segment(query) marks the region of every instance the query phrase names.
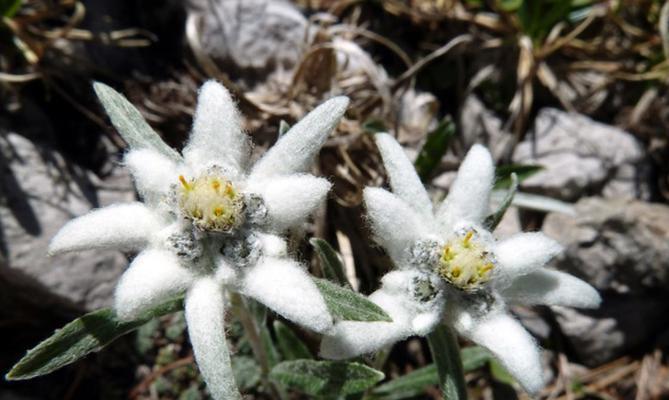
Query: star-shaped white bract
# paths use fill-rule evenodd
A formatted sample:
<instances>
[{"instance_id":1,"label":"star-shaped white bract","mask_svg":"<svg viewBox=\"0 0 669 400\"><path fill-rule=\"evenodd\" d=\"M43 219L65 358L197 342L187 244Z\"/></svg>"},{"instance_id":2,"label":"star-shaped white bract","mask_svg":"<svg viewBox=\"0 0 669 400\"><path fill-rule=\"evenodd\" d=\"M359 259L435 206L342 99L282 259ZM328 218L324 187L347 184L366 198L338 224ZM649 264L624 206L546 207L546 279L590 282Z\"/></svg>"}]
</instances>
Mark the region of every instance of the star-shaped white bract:
<instances>
[{"instance_id":1,"label":"star-shaped white bract","mask_svg":"<svg viewBox=\"0 0 669 400\"><path fill-rule=\"evenodd\" d=\"M238 112L228 91L218 83L210 80L201 87L191 136L183 151L183 158L169 156L150 146L131 149L124 158L144 202L115 205L93 211L66 224L53 239L50 246L50 253L107 248L140 251L120 280L115 292L115 310L121 320L132 320L153 307L185 293L185 315L196 360L214 399L240 399L230 368L230 357L225 340L224 317L227 291L237 292L260 302L290 320L318 332L323 332L331 328L332 320L322 296L304 268L288 256L285 242L279 235L288 229L300 226L324 199L330 187L329 181L304 173L328 136L343 115L348 104L347 97L335 97L319 106L290 129L252 167L248 167L251 146L248 136L242 131Z\"/></svg>"},{"instance_id":2,"label":"star-shaped white bract","mask_svg":"<svg viewBox=\"0 0 669 400\"><path fill-rule=\"evenodd\" d=\"M364 201L375 239L386 250L398 269L382 277L382 287L369 298L388 312L394 322L338 322L321 344L321 354L326 358L341 359L372 352L412 335L426 335L442 322L451 326L462 336L489 349L529 393L537 393L544 385L539 351L535 341L507 311L507 304L543 305L557 305L587 308L599 306L600 297L596 290L585 282L568 274L542 267L562 250L559 244L540 233L521 233L497 242L483 224L489 210L489 199L494 179L494 166L489 151L477 144L467 154L445 201L435 210L413 166L398 143L388 134L378 134L376 138L389 178L393 193L379 188L365 188Z\"/></svg>"}]
</instances>

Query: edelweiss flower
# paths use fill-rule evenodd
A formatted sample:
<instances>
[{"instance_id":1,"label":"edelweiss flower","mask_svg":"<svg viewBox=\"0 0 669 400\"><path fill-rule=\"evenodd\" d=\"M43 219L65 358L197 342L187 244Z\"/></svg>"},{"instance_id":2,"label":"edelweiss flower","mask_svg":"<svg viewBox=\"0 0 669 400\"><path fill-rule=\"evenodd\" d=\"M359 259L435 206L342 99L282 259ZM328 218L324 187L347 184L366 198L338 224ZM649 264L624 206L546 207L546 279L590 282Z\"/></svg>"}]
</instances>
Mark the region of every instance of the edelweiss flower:
<instances>
[{"instance_id":1,"label":"edelweiss flower","mask_svg":"<svg viewBox=\"0 0 669 400\"><path fill-rule=\"evenodd\" d=\"M557 243L540 233L522 233L497 242L483 224L489 208L489 197L494 178L494 166L489 152L479 144L473 147L463 162L446 200L434 212L431 202L414 169L397 142L388 134L379 134L376 138L394 193L378 188L365 188L364 199L376 241L385 248L399 270L388 273L382 280L382 288L370 295L370 299L386 310L393 319L393 323L379 322L366 323L346 321L338 322L322 343L321 352L324 357L338 359L372 352L412 335L426 335L443 321L466 338L489 349L516 378L528 392L535 393L544 386L539 352L534 340L507 311L506 303L558 305L580 307L595 307L601 302L597 291L585 282L568 274L542 267L562 249Z\"/></svg>"},{"instance_id":2,"label":"edelweiss flower","mask_svg":"<svg viewBox=\"0 0 669 400\"><path fill-rule=\"evenodd\" d=\"M230 359L225 340L224 313L226 291L236 292L259 301L286 318L319 332L332 328L332 320L322 297L307 273L297 262L287 257L286 243L277 234L301 224L326 196L331 185L324 179L300 173L305 170L345 111L349 100L344 97L334 98L321 105L294 126L251 168L247 168L250 152L249 138L241 131L239 114L228 91L216 82L208 81L201 89L190 139L183 151L183 158L175 152L171 155L148 147L132 148L124 159L145 202L108 206L78 218L65 225L51 242L50 253L92 249L112 248L141 251L121 278L115 293L115 310L121 319L130 320L164 301L185 293L185 314L196 360L214 399L240 399L230 368Z\"/></svg>"}]
</instances>

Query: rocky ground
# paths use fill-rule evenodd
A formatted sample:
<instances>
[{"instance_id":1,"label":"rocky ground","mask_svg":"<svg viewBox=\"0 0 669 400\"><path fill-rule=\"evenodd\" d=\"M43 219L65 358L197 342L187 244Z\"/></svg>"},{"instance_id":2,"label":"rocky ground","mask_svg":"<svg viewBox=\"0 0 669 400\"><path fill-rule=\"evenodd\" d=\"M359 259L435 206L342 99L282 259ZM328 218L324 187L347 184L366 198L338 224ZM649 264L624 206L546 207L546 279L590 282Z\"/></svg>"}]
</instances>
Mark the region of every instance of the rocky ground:
<instances>
[{"instance_id":1,"label":"rocky ground","mask_svg":"<svg viewBox=\"0 0 669 400\"><path fill-rule=\"evenodd\" d=\"M369 132L392 130L413 158L432 153L424 179L436 199L445 195L465 149L477 142L488 144L500 166L541 166L539 171L521 179L520 194L495 233L501 237L523 230L543 230L567 248L552 265L586 280L603 293L603 306L595 312L561 308L516 309L516 315L546 348L546 365L553 379L541 398L659 399L669 397L669 369L665 353L669 347L669 168L666 38L662 36L660 1L636 1L629 7L593 0L581 17L548 22L546 33L525 22L517 10L506 10L496 2L422 1L359 2L334 0L286 2L278 0L148 1L34 1L24 1L17 13L3 21L0 39L0 170L0 370L6 371L27 349L82 312L110 305L112 290L132 254L99 251L47 258L45 247L64 222L93 208L136 198L131 179L119 163L125 144L110 126L91 90L92 79L109 83L125 94L169 144L180 147L189 130L197 86L210 77L223 82L236 96L259 152L275 139L280 120L291 123L323 99L339 93L352 97L351 107L339 129L322 150L317 173L333 180L335 187L326 209L308 226L306 233L330 240L355 272L361 292L372 292L389 261L371 242L359 207L363 186L384 184L384 173ZM0 400L119 398L148 399L199 399L206 395L194 367L181 315L177 314L143 327L135 337L122 339L103 352L47 377L23 383L0 382ZM395 347L384 370L391 377L429 363L424 342L415 338ZM512 396L485 370L468 375L473 394L483 399ZM240 338L236 364L243 386L252 393L257 380L249 350ZM429 141L447 114L455 121L456 135L443 149ZM311 251L302 244L303 259L311 260ZM423 398L438 398L436 390L427 390ZM237 326L229 334L241 336Z\"/></svg>"}]
</instances>

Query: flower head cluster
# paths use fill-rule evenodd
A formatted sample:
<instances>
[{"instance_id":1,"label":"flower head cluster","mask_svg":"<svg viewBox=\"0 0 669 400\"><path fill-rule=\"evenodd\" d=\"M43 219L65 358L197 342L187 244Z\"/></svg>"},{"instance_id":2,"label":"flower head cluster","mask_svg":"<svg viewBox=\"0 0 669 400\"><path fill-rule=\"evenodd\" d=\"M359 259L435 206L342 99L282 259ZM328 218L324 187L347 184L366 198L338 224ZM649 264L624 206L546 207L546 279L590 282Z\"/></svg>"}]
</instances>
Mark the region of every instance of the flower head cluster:
<instances>
[{"instance_id":1,"label":"flower head cluster","mask_svg":"<svg viewBox=\"0 0 669 400\"><path fill-rule=\"evenodd\" d=\"M378 134L376 138L389 178L393 193L377 188L365 188L364 200L376 241L384 247L398 269L382 277L382 287L371 295L370 299L385 309L394 322L338 322L330 335L324 338L321 349L323 357L338 359L372 352L412 335L426 335L444 321L465 337L489 349L518 380L528 392L535 393L544 386L539 352L534 340L507 311L507 304L537 304L570 306L587 308L599 306L600 298L596 290L583 281L565 273L542 267L562 250L559 244L540 233L521 233L498 242L484 224L488 211L490 193L494 178L494 165L489 153L483 146L475 145L464 160L447 198L435 210L413 167L398 143L388 134Z\"/></svg>"},{"instance_id":2,"label":"flower head cluster","mask_svg":"<svg viewBox=\"0 0 669 400\"><path fill-rule=\"evenodd\" d=\"M181 155L166 154L154 146L137 146L126 153L125 160L144 202L109 206L75 219L63 227L51 242L50 253L106 248L140 251L121 278L115 292L115 310L120 319L132 320L159 304L185 293L185 314L196 361L215 399L239 399L230 367L230 357L225 341L224 316L227 292L236 292L259 301L288 319L318 332L324 332L332 327L332 318L319 291L305 270L288 255L286 243L280 235L289 228L299 226L324 199L330 187L329 181L304 173L327 137L342 116L348 104L346 97L334 98L322 104L294 126L252 166L248 166L251 146L248 136L241 129L240 116L228 91L218 83L210 80L201 88L191 136Z\"/></svg>"}]
</instances>

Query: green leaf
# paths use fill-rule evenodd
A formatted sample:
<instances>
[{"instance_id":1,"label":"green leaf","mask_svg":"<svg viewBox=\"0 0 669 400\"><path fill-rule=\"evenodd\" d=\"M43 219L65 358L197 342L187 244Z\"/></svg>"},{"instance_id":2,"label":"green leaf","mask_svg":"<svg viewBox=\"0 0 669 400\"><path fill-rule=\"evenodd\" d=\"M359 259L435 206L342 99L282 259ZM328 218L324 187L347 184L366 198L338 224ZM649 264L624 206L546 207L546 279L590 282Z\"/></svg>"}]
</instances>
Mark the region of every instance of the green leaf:
<instances>
[{"instance_id":1,"label":"green leaf","mask_svg":"<svg viewBox=\"0 0 669 400\"><path fill-rule=\"evenodd\" d=\"M516 174L519 183L530 177L540 171L544 169L541 165L508 164L496 168L496 179L494 187L496 189L502 189L511 187L512 183L512 174Z\"/></svg>"},{"instance_id":2,"label":"green leaf","mask_svg":"<svg viewBox=\"0 0 669 400\"><path fill-rule=\"evenodd\" d=\"M417 172L423 183L430 177L448 149L451 139L455 136L456 130L456 125L450 116L446 116L434 131L428 133L427 138L416 159L414 164Z\"/></svg>"},{"instance_id":3,"label":"green leaf","mask_svg":"<svg viewBox=\"0 0 669 400\"><path fill-rule=\"evenodd\" d=\"M502 202L496 212L488 216L484 221L484 225L488 227L490 231L494 231L501 221L510 205L511 205L518 188L518 179L516 174L512 172L511 177L512 182L511 186L508 190Z\"/></svg>"},{"instance_id":4,"label":"green leaf","mask_svg":"<svg viewBox=\"0 0 669 400\"><path fill-rule=\"evenodd\" d=\"M153 129L148 124L137 109L122 95L110 87L100 82L96 82L92 85L102 105L109 116L112 123L119 133L132 149L149 148L155 150L164 155L177 162L182 162L182 157L174 149L167 145Z\"/></svg>"},{"instance_id":5,"label":"green leaf","mask_svg":"<svg viewBox=\"0 0 669 400\"><path fill-rule=\"evenodd\" d=\"M320 291L330 312L336 319L354 321L377 321L392 322L390 316L381 308L362 295L351 290L344 288L324 279L312 278Z\"/></svg>"},{"instance_id":6,"label":"green leaf","mask_svg":"<svg viewBox=\"0 0 669 400\"><path fill-rule=\"evenodd\" d=\"M311 396L324 396L331 398L361 392L373 386L384 378L384 374L380 371L374 369L362 364L330 361L302 360L295 360L280 363L272 369L269 375L270 379L278 384L290 389L296 390Z\"/></svg>"},{"instance_id":7,"label":"green leaf","mask_svg":"<svg viewBox=\"0 0 669 400\"><path fill-rule=\"evenodd\" d=\"M385 125L384 121L383 121L379 119L370 119L366 121L365 121L362 126L363 130L367 131L368 133L373 134L381 132L385 132L388 130Z\"/></svg>"},{"instance_id":8,"label":"green leaf","mask_svg":"<svg viewBox=\"0 0 669 400\"><path fill-rule=\"evenodd\" d=\"M279 124L278 137L279 138L284 135L284 134L290 130L290 126L286 121L282 119Z\"/></svg>"},{"instance_id":9,"label":"green leaf","mask_svg":"<svg viewBox=\"0 0 669 400\"><path fill-rule=\"evenodd\" d=\"M460 355L459 347L456 334L452 328L444 325L438 325L427 337L430 350L436 365L439 378L439 384L443 398L451 400L467 400L467 395L463 364Z\"/></svg>"},{"instance_id":10,"label":"green leaf","mask_svg":"<svg viewBox=\"0 0 669 400\"><path fill-rule=\"evenodd\" d=\"M14 16L19 9L21 5L21 0L0 0L0 15L4 17L10 18Z\"/></svg>"},{"instance_id":11,"label":"green leaf","mask_svg":"<svg viewBox=\"0 0 669 400\"><path fill-rule=\"evenodd\" d=\"M260 367L253 357L243 356L234 356L231 361L233 374L234 374L235 381L239 390L245 391L254 387L259 383L261 376L261 371Z\"/></svg>"},{"instance_id":12,"label":"green leaf","mask_svg":"<svg viewBox=\"0 0 669 400\"><path fill-rule=\"evenodd\" d=\"M112 309L102 309L87 314L67 324L61 329L55 331L53 335L28 352L4 377L8 380L24 380L47 374L76 361L91 353L100 350L119 337L133 331L153 318L171 313L183 309L183 299L179 298L164 303L149 311L139 318L133 321L124 322L119 320Z\"/></svg>"},{"instance_id":13,"label":"green leaf","mask_svg":"<svg viewBox=\"0 0 669 400\"><path fill-rule=\"evenodd\" d=\"M344 272L344 266L339 255L330 245L327 241L319 238L310 238L310 243L318 255L321 262L322 271L325 278L341 285L351 288L350 284L347 279Z\"/></svg>"},{"instance_id":14,"label":"green leaf","mask_svg":"<svg viewBox=\"0 0 669 400\"><path fill-rule=\"evenodd\" d=\"M514 377L495 359L490 359L490 371L493 378L498 382L512 386L515 382Z\"/></svg>"},{"instance_id":15,"label":"green leaf","mask_svg":"<svg viewBox=\"0 0 669 400\"><path fill-rule=\"evenodd\" d=\"M374 399L385 400L398 400L417 397L423 394L427 386L440 384L436 364L430 364L431 365L418 369L375 388L372 392ZM465 373L470 372L483 366L491 359L492 355L484 348L477 346L474 346L461 349L460 354L462 360L463 370Z\"/></svg>"},{"instance_id":16,"label":"green leaf","mask_svg":"<svg viewBox=\"0 0 669 400\"><path fill-rule=\"evenodd\" d=\"M470 372L482 367L487 363L493 359L492 354L486 349L482 347L478 346L472 346L460 350L460 354L462 361L464 373Z\"/></svg>"},{"instance_id":17,"label":"green leaf","mask_svg":"<svg viewBox=\"0 0 669 400\"><path fill-rule=\"evenodd\" d=\"M544 212L556 212L568 215L577 215L573 205L573 204L568 203L555 199L544 196L531 194L520 192L516 192L512 201L512 205L517 207L531 209ZM491 200L501 203L506 194L497 190L493 190L491 194Z\"/></svg>"},{"instance_id":18,"label":"green leaf","mask_svg":"<svg viewBox=\"0 0 669 400\"><path fill-rule=\"evenodd\" d=\"M283 360L309 359L313 358L313 356L306 345L302 341L291 329L279 320L275 320L273 325L275 334L277 339L277 344L280 352L283 356Z\"/></svg>"}]
</instances>

